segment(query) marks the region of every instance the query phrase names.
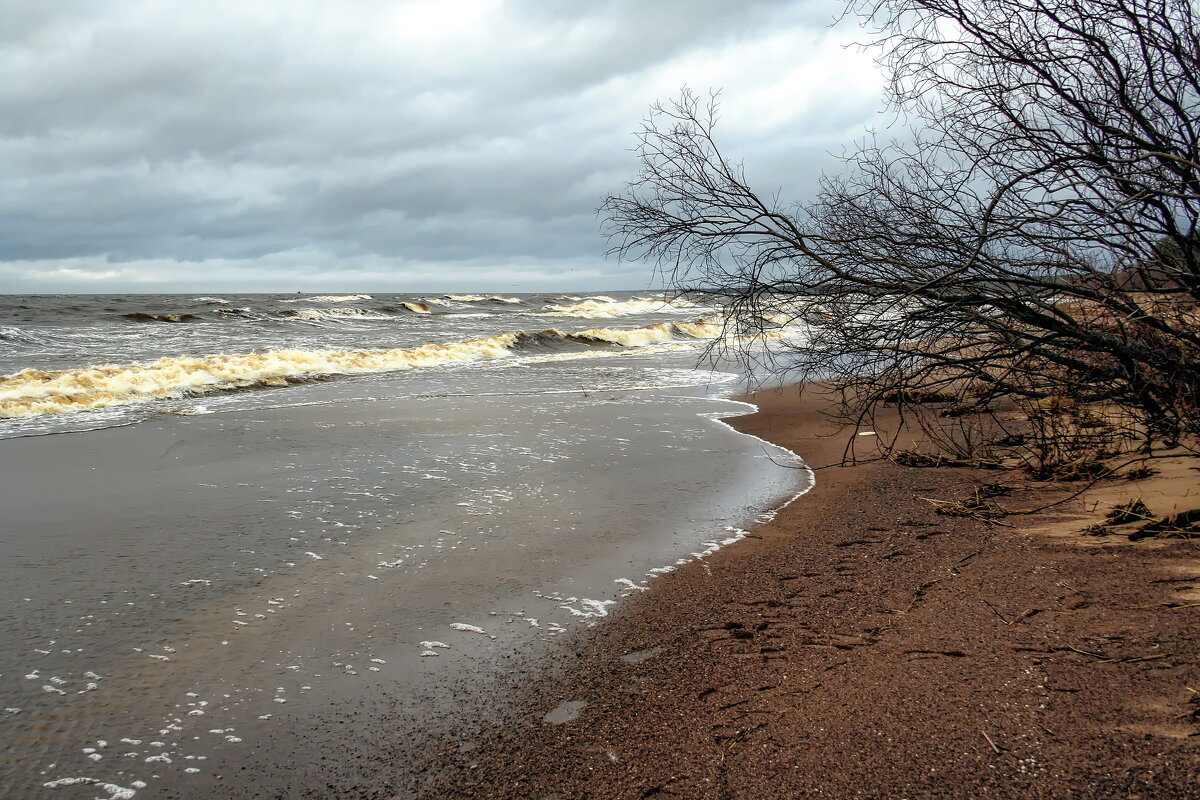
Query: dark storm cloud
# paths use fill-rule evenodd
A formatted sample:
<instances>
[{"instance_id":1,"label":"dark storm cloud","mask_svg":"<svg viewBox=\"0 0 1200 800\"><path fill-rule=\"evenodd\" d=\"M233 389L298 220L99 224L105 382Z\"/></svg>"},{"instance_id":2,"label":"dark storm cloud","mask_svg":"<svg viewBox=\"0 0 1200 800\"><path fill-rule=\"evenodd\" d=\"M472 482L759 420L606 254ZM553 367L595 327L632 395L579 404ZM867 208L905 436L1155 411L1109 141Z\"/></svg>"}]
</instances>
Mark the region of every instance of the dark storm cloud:
<instances>
[{"instance_id":1,"label":"dark storm cloud","mask_svg":"<svg viewBox=\"0 0 1200 800\"><path fill-rule=\"evenodd\" d=\"M809 191L826 152L860 132L878 102L878 80L865 57L841 48L856 32L827 29L837 2L506 2L210 3L195 7L149 0L70 3L0 2L0 290L166 290L201 286L270 289L283 279L315 288L389 288L422 280L431 285L470 287L488 281L534 288L536 282L636 288L649 280L645 267L605 263L594 208L605 193L618 189L634 170L630 135L650 102L673 95L682 84L726 88L722 137L754 173L785 182L793 196Z\"/></svg>"}]
</instances>

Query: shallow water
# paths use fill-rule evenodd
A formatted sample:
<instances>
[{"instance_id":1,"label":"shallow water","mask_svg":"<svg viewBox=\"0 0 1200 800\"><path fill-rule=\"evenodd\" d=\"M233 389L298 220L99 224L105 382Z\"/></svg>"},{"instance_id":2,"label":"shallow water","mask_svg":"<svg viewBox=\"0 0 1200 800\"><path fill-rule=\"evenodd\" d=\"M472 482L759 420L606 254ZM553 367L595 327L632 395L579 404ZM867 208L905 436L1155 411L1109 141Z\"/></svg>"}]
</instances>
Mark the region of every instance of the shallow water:
<instances>
[{"instance_id":1,"label":"shallow water","mask_svg":"<svg viewBox=\"0 0 1200 800\"><path fill-rule=\"evenodd\" d=\"M748 409L720 398L731 376L697 369L694 344L680 348L632 347L579 352L593 357L565 360L561 342L544 342L546 352L228 394L166 397L111 408L14 420L0 447L3 517L0 602L8 611L0 622L0 783L3 797L166 797L318 794L341 765L321 763L330 752L379 752L391 740L420 741L430 718L451 716L455 698L576 626L592 624L663 571L736 539L756 517L804 488L809 477L782 454L714 419ZM386 731L363 719L368 707L395 713ZM143 360L182 345L169 338L155 352L143 341ZM63 352L38 368L73 369Z\"/></svg>"}]
</instances>

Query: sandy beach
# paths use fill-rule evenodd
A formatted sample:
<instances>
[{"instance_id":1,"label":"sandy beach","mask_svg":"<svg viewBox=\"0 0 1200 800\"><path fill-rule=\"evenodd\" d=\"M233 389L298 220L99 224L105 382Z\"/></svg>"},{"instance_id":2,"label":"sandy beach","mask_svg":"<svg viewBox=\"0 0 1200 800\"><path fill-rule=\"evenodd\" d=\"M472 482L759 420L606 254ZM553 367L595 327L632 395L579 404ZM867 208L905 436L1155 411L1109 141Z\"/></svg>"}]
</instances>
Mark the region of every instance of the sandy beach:
<instances>
[{"instance_id":1,"label":"sandy beach","mask_svg":"<svg viewBox=\"0 0 1200 800\"><path fill-rule=\"evenodd\" d=\"M907 468L881 462L817 470L816 487L744 541L660 579L596 628L582 633L558 666L527 686L515 712L470 740L446 741L429 772L428 797L477 798L750 798L827 797L1186 798L1200 792L1200 644L1194 634L1200 615L1200 562L1194 542L1179 539L1132 542L1125 536L1098 538L1063 531L1062 520L1089 510L1087 496L1005 526L937 514L927 499L959 498L986 477L969 470ZM761 411L732 421L739 430L791 448L815 467L838 463L849 438L821 415L822 400L787 389L750 396ZM1062 488L1020 498L1029 507L1068 494ZM378 796L395 796L392 787L379 787Z\"/></svg>"}]
</instances>

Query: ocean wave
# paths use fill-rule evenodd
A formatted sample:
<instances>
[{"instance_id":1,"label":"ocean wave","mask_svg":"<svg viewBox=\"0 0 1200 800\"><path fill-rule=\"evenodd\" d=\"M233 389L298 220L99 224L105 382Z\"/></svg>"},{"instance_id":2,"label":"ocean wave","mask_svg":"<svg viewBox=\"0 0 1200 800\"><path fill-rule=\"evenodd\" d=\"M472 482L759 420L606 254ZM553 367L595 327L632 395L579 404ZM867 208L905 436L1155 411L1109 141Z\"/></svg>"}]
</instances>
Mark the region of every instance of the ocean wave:
<instances>
[{"instance_id":1,"label":"ocean wave","mask_svg":"<svg viewBox=\"0 0 1200 800\"><path fill-rule=\"evenodd\" d=\"M352 294L350 295L320 295L306 296L282 300L282 302L327 302L336 303L363 300L369 300L373 297L368 294Z\"/></svg>"},{"instance_id":2,"label":"ocean wave","mask_svg":"<svg viewBox=\"0 0 1200 800\"><path fill-rule=\"evenodd\" d=\"M719 324L697 320L692 322L670 323L661 323L633 329L616 329L604 328L590 329L576 335L589 336L601 341L605 341L623 346L641 346L666 342L681 339L712 339L721 335L723 327Z\"/></svg>"},{"instance_id":3,"label":"ocean wave","mask_svg":"<svg viewBox=\"0 0 1200 800\"><path fill-rule=\"evenodd\" d=\"M594 328L576 332L563 332L556 329L549 329L534 333L517 332L512 348L521 350L553 348L569 345L589 347L599 345L633 348L694 339L712 339L722 334L721 324L697 321L682 323L661 323L632 329Z\"/></svg>"},{"instance_id":4,"label":"ocean wave","mask_svg":"<svg viewBox=\"0 0 1200 800\"><path fill-rule=\"evenodd\" d=\"M355 307L323 309L315 308L303 308L286 311L280 317L285 320L316 321L331 319L337 320L354 319L368 319L381 320L391 318L386 314Z\"/></svg>"},{"instance_id":5,"label":"ocean wave","mask_svg":"<svg viewBox=\"0 0 1200 800\"><path fill-rule=\"evenodd\" d=\"M201 319L198 316L190 313L181 313L173 314L169 313L159 314L143 312L131 312L120 315L123 317L139 321L145 321L175 323L182 323Z\"/></svg>"},{"instance_id":6,"label":"ocean wave","mask_svg":"<svg viewBox=\"0 0 1200 800\"><path fill-rule=\"evenodd\" d=\"M521 331L451 342L383 350L275 350L257 353L211 355L195 357L166 357L150 363L121 365L110 364L65 370L28 369L0 378L0 418L23 418L234 390L283 386L340 374L380 373L489 359L511 358L531 349L561 350L566 346L596 349L596 345L631 348L718 336L721 327L702 322L661 324L635 329L593 329L576 333L566 333L552 329L530 334ZM557 352L540 358L574 357L579 354Z\"/></svg>"},{"instance_id":7,"label":"ocean wave","mask_svg":"<svg viewBox=\"0 0 1200 800\"><path fill-rule=\"evenodd\" d=\"M580 318L609 318L641 313L658 313L672 309L693 310L699 308L694 304L684 299L648 299L636 298L625 301L619 301L611 297L600 295L564 305L556 304L546 305L540 312L531 312L540 316L556 316Z\"/></svg>"},{"instance_id":8,"label":"ocean wave","mask_svg":"<svg viewBox=\"0 0 1200 800\"><path fill-rule=\"evenodd\" d=\"M226 305L231 301L222 298L209 296L201 296L193 299L194 302L202 302L211 304Z\"/></svg>"},{"instance_id":9,"label":"ocean wave","mask_svg":"<svg viewBox=\"0 0 1200 800\"><path fill-rule=\"evenodd\" d=\"M256 316L249 307L222 307L214 309L212 313L227 317L254 318Z\"/></svg>"},{"instance_id":10,"label":"ocean wave","mask_svg":"<svg viewBox=\"0 0 1200 800\"><path fill-rule=\"evenodd\" d=\"M458 302L495 302L509 304L518 304L522 302L520 298L495 296L473 295L457 295L449 294L442 297L447 300Z\"/></svg>"},{"instance_id":11,"label":"ocean wave","mask_svg":"<svg viewBox=\"0 0 1200 800\"><path fill-rule=\"evenodd\" d=\"M22 329L14 327L4 326L0 328L0 341L28 343L39 343L41 340L34 335Z\"/></svg>"}]
</instances>

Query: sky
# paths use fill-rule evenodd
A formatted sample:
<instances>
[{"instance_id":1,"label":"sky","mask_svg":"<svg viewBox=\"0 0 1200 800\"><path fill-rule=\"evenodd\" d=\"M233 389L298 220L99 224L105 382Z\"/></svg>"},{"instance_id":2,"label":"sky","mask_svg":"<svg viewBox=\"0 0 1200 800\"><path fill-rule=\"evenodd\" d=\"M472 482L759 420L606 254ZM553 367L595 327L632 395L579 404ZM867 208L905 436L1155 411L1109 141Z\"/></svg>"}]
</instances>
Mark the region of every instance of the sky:
<instances>
[{"instance_id":1,"label":"sky","mask_svg":"<svg viewBox=\"0 0 1200 800\"><path fill-rule=\"evenodd\" d=\"M677 96L682 86L723 92L717 136L725 151L741 158L756 189L800 201L813 194L819 174L879 120L882 80L868 53L849 45L863 35L852 18L832 25L843 4L837 0L480 0L328 1L0 0L0 293L251 291L581 291L649 288L654 280L649 265L607 258L597 208L606 194L618 192L637 171L633 135L652 103Z\"/></svg>"}]
</instances>

